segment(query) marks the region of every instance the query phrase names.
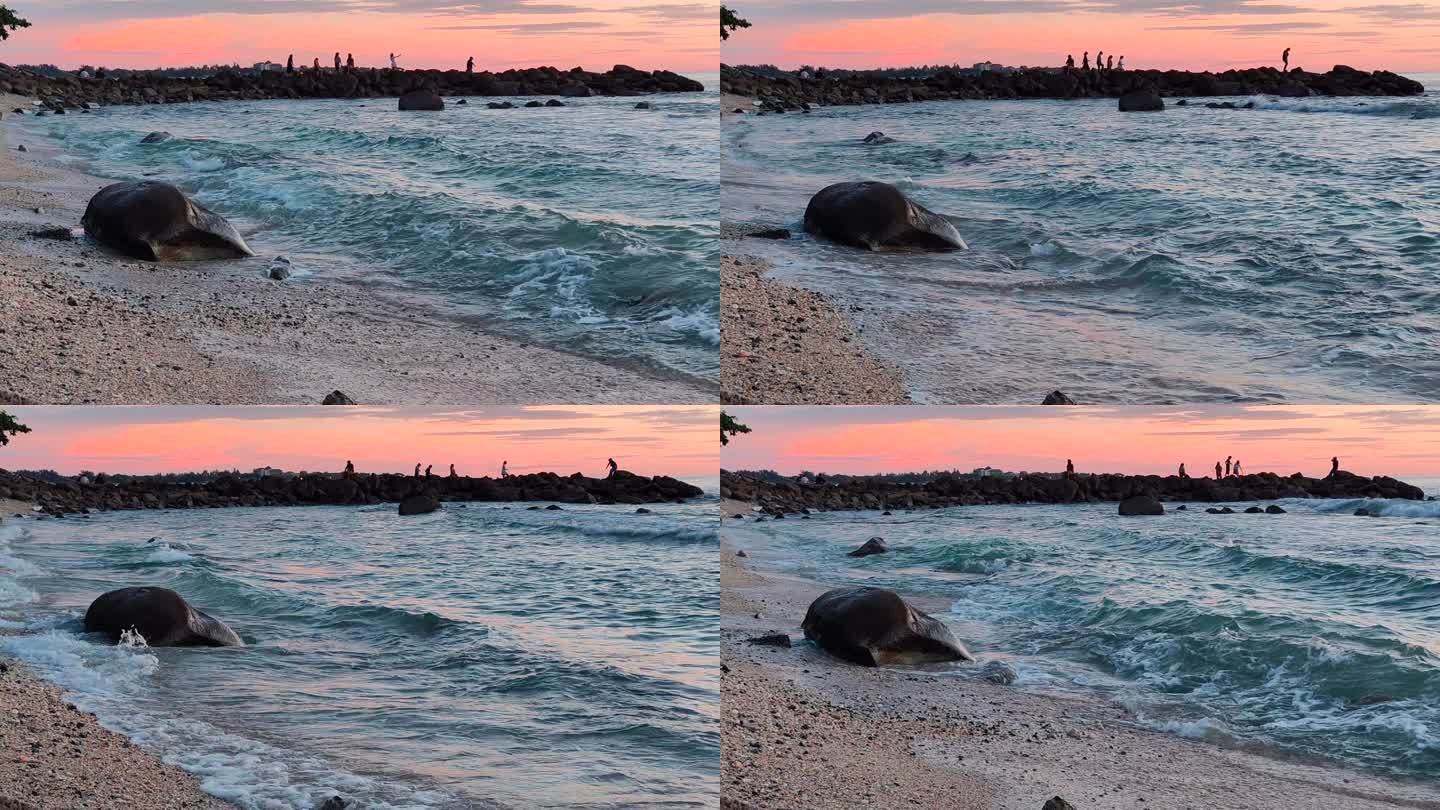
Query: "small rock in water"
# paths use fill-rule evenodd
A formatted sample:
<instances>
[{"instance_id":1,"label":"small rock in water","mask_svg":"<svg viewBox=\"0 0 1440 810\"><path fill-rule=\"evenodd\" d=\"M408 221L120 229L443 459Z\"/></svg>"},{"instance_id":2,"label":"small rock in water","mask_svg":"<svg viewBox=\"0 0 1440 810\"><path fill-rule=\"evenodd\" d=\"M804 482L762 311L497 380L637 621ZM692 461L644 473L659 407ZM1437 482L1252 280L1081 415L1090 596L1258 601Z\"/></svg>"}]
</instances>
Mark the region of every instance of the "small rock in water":
<instances>
[{"instance_id":1,"label":"small rock in water","mask_svg":"<svg viewBox=\"0 0 1440 810\"><path fill-rule=\"evenodd\" d=\"M551 99L545 102L544 106L549 107L563 107L567 106L562 102L555 99Z\"/></svg>"},{"instance_id":2,"label":"small rock in water","mask_svg":"<svg viewBox=\"0 0 1440 810\"><path fill-rule=\"evenodd\" d=\"M982 675L986 681L1001 685L1012 685L1018 678L1018 673L1008 665L1000 661L989 661L982 670Z\"/></svg>"},{"instance_id":3,"label":"small rock in water","mask_svg":"<svg viewBox=\"0 0 1440 810\"><path fill-rule=\"evenodd\" d=\"M856 557L863 557L878 554L887 553L889 549L882 537L872 537L861 546L848 553L847 556Z\"/></svg>"},{"instance_id":4,"label":"small rock in water","mask_svg":"<svg viewBox=\"0 0 1440 810\"><path fill-rule=\"evenodd\" d=\"M1048 394L1042 402L1042 405L1074 405L1078 404L1061 391L1057 389Z\"/></svg>"},{"instance_id":5,"label":"small rock in water","mask_svg":"<svg viewBox=\"0 0 1440 810\"><path fill-rule=\"evenodd\" d=\"M748 557L748 555L743 549L736 552L735 556L741 558Z\"/></svg>"},{"instance_id":6,"label":"small rock in water","mask_svg":"<svg viewBox=\"0 0 1440 810\"><path fill-rule=\"evenodd\" d=\"M634 109L639 110L646 110L653 109L652 103L643 101L638 103L634 107Z\"/></svg>"},{"instance_id":7,"label":"small rock in water","mask_svg":"<svg viewBox=\"0 0 1440 810\"><path fill-rule=\"evenodd\" d=\"M1252 506L1244 510L1246 514L1254 514L1263 513L1264 510L1257 506Z\"/></svg>"},{"instance_id":8,"label":"small rock in water","mask_svg":"<svg viewBox=\"0 0 1440 810\"><path fill-rule=\"evenodd\" d=\"M356 403L344 393L338 390L334 390L324 398L321 405L355 405Z\"/></svg>"},{"instance_id":9,"label":"small rock in water","mask_svg":"<svg viewBox=\"0 0 1440 810\"><path fill-rule=\"evenodd\" d=\"M560 511L564 508L556 504L551 504L544 508L549 511Z\"/></svg>"},{"instance_id":10,"label":"small rock in water","mask_svg":"<svg viewBox=\"0 0 1440 810\"><path fill-rule=\"evenodd\" d=\"M1366 508L1360 508L1354 511L1354 516L1371 516L1371 512Z\"/></svg>"},{"instance_id":11,"label":"small rock in water","mask_svg":"<svg viewBox=\"0 0 1440 810\"><path fill-rule=\"evenodd\" d=\"M651 514L653 511L647 508L641 507L635 510L635 514Z\"/></svg>"},{"instance_id":12,"label":"small rock in water","mask_svg":"<svg viewBox=\"0 0 1440 810\"><path fill-rule=\"evenodd\" d=\"M346 810L350 805L341 797L336 794L317 806L316 810Z\"/></svg>"},{"instance_id":13,"label":"small rock in water","mask_svg":"<svg viewBox=\"0 0 1440 810\"><path fill-rule=\"evenodd\" d=\"M268 278L278 281L282 281L289 278L292 273L292 264L289 259L283 256L275 256L266 270Z\"/></svg>"},{"instance_id":14,"label":"small rock in water","mask_svg":"<svg viewBox=\"0 0 1440 810\"><path fill-rule=\"evenodd\" d=\"M17 146L17 152L29 152L25 145L22 144Z\"/></svg>"},{"instance_id":15,"label":"small rock in water","mask_svg":"<svg viewBox=\"0 0 1440 810\"><path fill-rule=\"evenodd\" d=\"M1273 504L1266 507L1265 512L1269 514L1286 514L1287 512L1281 507Z\"/></svg>"},{"instance_id":16,"label":"small rock in water","mask_svg":"<svg viewBox=\"0 0 1440 810\"><path fill-rule=\"evenodd\" d=\"M155 131L146 135L140 142L143 144L151 144L164 142L173 139L173 135L166 131Z\"/></svg>"},{"instance_id":17,"label":"small rock in water","mask_svg":"<svg viewBox=\"0 0 1440 810\"><path fill-rule=\"evenodd\" d=\"M882 131L873 131L863 139L863 143L875 145L893 143L894 139L887 136Z\"/></svg>"}]
</instances>

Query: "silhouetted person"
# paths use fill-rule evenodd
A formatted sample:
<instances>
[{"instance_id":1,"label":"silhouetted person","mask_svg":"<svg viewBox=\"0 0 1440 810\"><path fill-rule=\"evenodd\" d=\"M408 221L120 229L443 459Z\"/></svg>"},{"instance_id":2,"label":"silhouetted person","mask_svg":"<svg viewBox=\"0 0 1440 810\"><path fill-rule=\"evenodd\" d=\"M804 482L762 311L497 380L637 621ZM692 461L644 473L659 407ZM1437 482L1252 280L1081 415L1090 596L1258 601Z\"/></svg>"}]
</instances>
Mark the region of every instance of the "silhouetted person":
<instances>
[{"instance_id":1,"label":"silhouetted person","mask_svg":"<svg viewBox=\"0 0 1440 810\"><path fill-rule=\"evenodd\" d=\"M1241 462L1237 459L1234 463L1233 472L1234 476L1239 477L1241 474Z\"/></svg>"},{"instance_id":2,"label":"silhouetted person","mask_svg":"<svg viewBox=\"0 0 1440 810\"><path fill-rule=\"evenodd\" d=\"M1114 70L1114 59L1113 55L1108 58L1106 66L1106 70Z\"/></svg>"},{"instance_id":3,"label":"silhouetted person","mask_svg":"<svg viewBox=\"0 0 1440 810\"><path fill-rule=\"evenodd\" d=\"M1091 65L1089 64L1088 51L1083 53L1082 58L1082 71L1089 71Z\"/></svg>"},{"instance_id":4,"label":"silhouetted person","mask_svg":"<svg viewBox=\"0 0 1440 810\"><path fill-rule=\"evenodd\" d=\"M1180 478L1185 479L1189 478L1185 468L1185 464L1182 462L1179 466L1179 470L1178 474Z\"/></svg>"},{"instance_id":5,"label":"silhouetted person","mask_svg":"<svg viewBox=\"0 0 1440 810\"><path fill-rule=\"evenodd\" d=\"M509 477L508 468L508 461L502 460L502 466L500 471L500 475L502 479Z\"/></svg>"},{"instance_id":6,"label":"silhouetted person","mask_svg":"<svg viewBox=\"0 0 1440 810\"><path fill-rule=\"evenodd\" d=\"M427 465L425 469L425 477L427 480L432 478L432 473L433 465Z\"/></svg>"},{"instance_id":7,"label":"silhouetted person","mask_svg":"<svg viewBox=\"0 0 1440 810\"><path fill-rule=\"evenodd\" d=\"M354 477L355 471L354 466L352 461L347 460L344 471L343 476L346 479L350 479Z\"/></svg>"},{"instance_id":8,"label":"silhouetted person","mask_svg":"<svg viewBox=\"0 0 1440 810\"><path fill-rule=\"evenodd\" d=\"M342 61L339 52L334 53L334 67L337 72L341 71L342 65Z\"/></svg>"},{"instance_id":9,"label":"silhouetted person","mask_svg":"<svg viewBox=\"0 0 1440 810\"><path fill-rule=\"evenodd\" d=\"M449 478L453 479L458 477L454 464L453 463L449 465Z\"/></svg>"},{"instance_id":10,"label":"silhouetted person","mask_svg":"<svg viewBox=\"0 0 1440 810\"><path fill-rule=\"evenodd\" d=\"M466 67L466 71L467 75L473 75L474 64L474 60L473 56L467 59Z\"/></svg>"},{"instance_id":11,"label":"silhouetted person","mask_svg":"<svg viewBox=\"0 0 1440 810\"><path fill-rule=\"evenodd\" d=\"M1340 463L1337 457L1332 457L1332 468L1327 478L1336 476L1340 470Z\"/></svg>"},{"instance_id":12,"label":"silhouetted person","mask_svg":"<svg viewBox=\"0 0 1440 810\"><path fill-rule=\"evenodd\" d=\"M314 58L313 69L317 75L320 71L320 64L317 56Z\"/></svg>"},{"instance_id":13,"label":"silhouetted person","mask_svg":"<svg viewBox=\"0 0 1440 810\"><path fill-rule=\"evenodd\" d=\"M1067 458L1066 471L1066 477L1073 477L1074 473L1074 468L1073 461Z\"/></svg>"},{"instance_id":14,"label":"silhouetted person","mask_svg":"<svg viewBox=\"0 0 1440 810\"><path fill-rule=\"evenodd\" d=\"M1099 51L1095 61L1095 66L1097 71L1103 71L1105 66L1103 51Z\"/></svg>"},{"instance_id":15,"label":"silhouetted person","mask_svg":"<svg viewBox=\"0 0 1440 810\"><path fill-rule=\"evenodd\" d=\"M414 477L418 479L420 476L421 465L418 462L415 466Z\"/></svg>"},{"instance_id":16,"label":"silhouetted person","mask_svg":"<svg viewBox=\"0 0 1440 810\"><path fill-rule=\"evenodd\" d=\"M1221 470L1221 463L1217 460L1215 467L1215 476L1217 480L1222 479Z\"/></svg>"},{"instance_id":17,"label":"silhouetted person","mask_svg":"<svg viewBox=\"0 0 1440 810\"><path fill-rule=\"evenodd\" d=\"M293 53L287 57L286 72L288 74L294 74L294 58Z\"/></svg>"},{"instance_id":18,"label":"silhouetted person","mask_svg":"<svg viewBox=\"0 0 1440 810\"><path fill-rule=\"evenodd\" d=\"M1232 462L1231 461L1232 456L1227 456L1225 463L1225 473L1226 477L1229 477L1231 473Z\"/></svg>"},{"instance_id":19,"label":"silhouetted person","mask_svg":"<svg viewBox=\"0 0 1440 810\"><path fill-rule=\"evenodd\" d=\"M1122 55L1119 60L1118 65L1118 70L1124 71L1124 56Z\"/></svg>"},{"instance_id":20,"label":"silhouetted person","mask_svg":"<svg viewBox=\"0 0 1440 810\"><path fill-rule=\"evenodd\" d=\"M608 472L606 477L610 478L614 476L618 470L618 466L613 458L609 458L607 465Z\"/></svg>"},{"instance_id":21,"label":"silhouetted person","mask_svg":"<svg viewBox=\"0 0 1440 810\"><path fill-rule=\"evenodd\" d=\"M346 67L347 72L353 72L355 65L353 57L353 54L348 54L347 52Z\"/></svg>"},{"instance_id":22,"label":"silhouetted person","mask_svg":"<svg viewBox=\"0 0 1440 810\"><path fill-rule=\"evenodd\" d=\"M1067 70L1073 70L1075 66L1073 55L1067 54L1065 66Z\"/></svg>"},{"instance_id":23,"label":"silhouetted person","mask_svg":"<svg viewBox=\"0 0 1440 810\"><path fill-rule=\"evenodd\" d=\"M392 70L399 70L397 59L398 55L392 52L389 57L390 62Z\"/></svg>"},{"instance_id":24,"label":"silhouetted person","mask_svg":"<svg viewBox=\"0 0 1440 810\"><path fill-rule=\"evenodd\" d=\"M1283 50L1282 57L1283 70L1288 73L1288 65L1291 49L1288 47Z\"/></svg>"}]
</instances>

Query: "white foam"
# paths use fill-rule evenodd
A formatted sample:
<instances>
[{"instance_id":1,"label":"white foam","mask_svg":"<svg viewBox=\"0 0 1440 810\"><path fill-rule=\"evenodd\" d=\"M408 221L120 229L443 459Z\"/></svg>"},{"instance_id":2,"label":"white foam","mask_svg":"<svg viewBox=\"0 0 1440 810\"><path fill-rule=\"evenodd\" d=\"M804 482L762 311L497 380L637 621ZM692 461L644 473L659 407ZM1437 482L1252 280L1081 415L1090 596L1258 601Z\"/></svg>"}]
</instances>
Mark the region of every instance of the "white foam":
<instances>
[{"instance_id":1,"label":"white foam","mask_svg":"<svg viewBox=\"0 0 1440 810\"><path fill-rule=\"evenodd\" d=\"M1054 242L1045 241L1030 245L1030 254L1035 257L1047 257L1055 255L1059 248Z\"/></svg>"},{"instance_id":2,"label":"white foam","mask_svg":"<svg viewBox=\"0 0 1440 810\"><path fill-rule=\"evenodd\" d=\"M193 555L162 542L145 557L146 562L160 564L193 560Z\"/></svg>"},{"instance_id":3,"label":"white foam","mask_svg":"<svg viewBox=\"0 0 1440 810\"><path fill-rule=\"evenodd\" d=\"M225 163L224 159L219 157L203 158L196 157L192 152L188 151L180 155L181 162L187 167L195 171L206 172L210 172L217 171L225 167Z\"/></svg>"},{"instance_id":4,"label":"white foam","mask_svg":"<svg viewBox=\"0 0 1440 810\"><path fill-rule=\"evenodd\" d=\"M1440 501L1420 501L1396 499L1359 498L1361 499L1333 499L1313 503L1315 510L1324 513L1337 513L1350 514L1363 507L1372 515L1391 517L1440 518Z\"/></svg>"}]
</instances>

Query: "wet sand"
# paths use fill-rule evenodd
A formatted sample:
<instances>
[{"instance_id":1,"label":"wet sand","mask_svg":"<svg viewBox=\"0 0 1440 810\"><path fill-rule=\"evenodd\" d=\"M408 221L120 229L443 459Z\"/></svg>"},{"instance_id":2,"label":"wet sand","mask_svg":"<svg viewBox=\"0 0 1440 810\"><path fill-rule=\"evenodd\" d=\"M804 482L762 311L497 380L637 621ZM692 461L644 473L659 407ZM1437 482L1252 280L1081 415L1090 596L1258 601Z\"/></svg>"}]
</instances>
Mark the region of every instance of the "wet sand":
<instances>
[{"instance_id":1,"label":"wet sand","mask_svg":"<svg viewBox=\"0 0 1440 810\"><path fill-rule=\"evenodd\" d=\"M729 807L842 809L854 806L1040 809L1049 798L1059 795L1079 810L1128 807L1173 808L1222 807L1235 810L1286 808L1440 808L1440 786L1390 780L1324 762L1288 760L1138 728L1123 706L990 683L978 677L983 662L933 670L864 668L836 660L804 641L799 625L811 600L832 586L757 572L726 529L737 521L727 517L722 523L722 790ZM787 631L796 645L791 649L747 644L748 637ZM729 500L722 505L723 514L750 514L749 504ZM934 600L911 600L939 617L949 606Z\"/></svg>"},{"instance_id":2,"label":"wet sand","mask_svg":"<svg viewBox=\"0 0 1440 810\"><path fill-rule=\"evenodd\" d=\"M32 153L17 153L17 132L8 129L11 108L29 106L29 98L0 96L6 120L0 127L0 321L0 400L55 404L318 404L332 390L341 390L361 405L455 405L550 403L714 403L717 391L685 380L665 379L489 334L439 315L419 302L378 291L314 279L269 280L263 235L251 242L260 257L238 261L155 264L128 259L83 238L58 240L33 237L34 231L77 228L90 195L110 181L65 168Z\"/></svg>"}]
</instances>

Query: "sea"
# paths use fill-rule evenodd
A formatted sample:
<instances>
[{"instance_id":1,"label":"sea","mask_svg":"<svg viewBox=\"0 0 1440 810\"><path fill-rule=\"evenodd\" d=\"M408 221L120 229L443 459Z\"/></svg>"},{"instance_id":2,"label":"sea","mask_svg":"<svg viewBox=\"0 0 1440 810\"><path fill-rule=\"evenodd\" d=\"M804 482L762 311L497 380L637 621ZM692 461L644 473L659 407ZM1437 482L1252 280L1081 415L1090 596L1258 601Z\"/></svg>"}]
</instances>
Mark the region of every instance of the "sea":
<instances>
[{"instance_id":1,"label":"sea","mask_svg":"<svg viewBox=\"0 0 1440 810\"><path fill-rule=\"evenodd\" d=\"M1440 74L1415 76L1428 90L1415 98L1198 98L1160 113L1120 114L1115 99L964 101L817 108L809 114L727 116L723 126L722 216L728 221L789 227L794 236L779 242L751 238L726 248L769 259L780 281L827 292L854 314L867 349L898 366L913 400L933 404L1036 403L1057 387L1081 403L1276 402L1407 402L1440 400L1440 329L1432 317L1440 300L1440 82ZM869 252L819 241L802 232L808 198L828 184L861 180L892 182L922 206L952 217L970 250L945 253ZM896 140L880 146L861 143L874 130ZM1209 109L1205 103L1227 101L1255 109Z\"/></svg>"},{"instance_id":2,"label":"sea","mask_svg":"<svg viewBox=\"0 0 1440 810\"><path fill-rule=\"evenodd\" d=\"M0 527L0 651L62 687L73 702L150 752L193 773L207 792L253 810L310 810L333 794L366 809L712 807L718 802L719 725L717 500L713 494L687 503L650 505L651 515L624 506L564 505L562 511L530 510L531 504L448 504L430 515L399 518L394 505L118 512L60 519L9 518ZM103 591L134 585L167 586L234 629L247 644L240 648L155 648L113 645L83 630L84 610Z\"/></svg>"},{"instance_id":3,"label":"sea","mask_svg":"<svg viewBox=\"0 0 1440 810\"><path fill-rule=\"evenodd\" d=\"M1209 504L1167 504L1164 517L1120 518L1115 504L975 506L911 512L832 512L776 522L725 521L725 531L758 569L833 585L873 585L949 604L942 617L980 662L1002 660L1018 672L1016 687L1121 703L1143 727L1304 761L1339 763L1388 775L1433 779L1440 771L1440 502L1366 499L1278 500L1286 514L1206 514ZM883 536L892 551L858 559L845 554L873 536ZM1414 482L1431 495L1440 494L1439 478ZM968 663L954 668L956 677L977 669ZM1376 517L1354 516L1363 507Z\"/></svg>"},{"instance_id":4,"label":"sea","mask_svg":"<svg viewBox=\"0 0 1440 810\"><path fill-rule=\"evenodd\" d=\"M565 108L486 109L491 97L449 98L444 113L399 113L394 99L232 101L100 108L86 114L20 118L13 123L30 143L59 151L61 159L101 177L169 181L236 224L262 258L245 262L244 271L262 275L271 257L282 254L293 262L296 284L313 277L370 285L433 305L438 314L527 341L672 378L713 385L718 378L718 74L697 76L707 91L631 98L565 98ZM143 145L145 135L161 130L174 139ZM642 99L654 109L634 109ZM520 105L534 97L507 99Z\"/></svg>"}]
</instances>

